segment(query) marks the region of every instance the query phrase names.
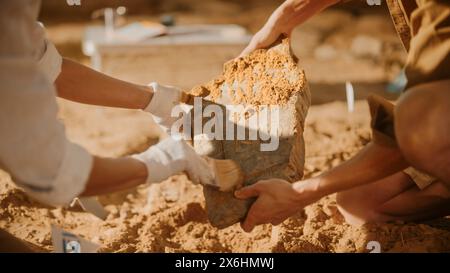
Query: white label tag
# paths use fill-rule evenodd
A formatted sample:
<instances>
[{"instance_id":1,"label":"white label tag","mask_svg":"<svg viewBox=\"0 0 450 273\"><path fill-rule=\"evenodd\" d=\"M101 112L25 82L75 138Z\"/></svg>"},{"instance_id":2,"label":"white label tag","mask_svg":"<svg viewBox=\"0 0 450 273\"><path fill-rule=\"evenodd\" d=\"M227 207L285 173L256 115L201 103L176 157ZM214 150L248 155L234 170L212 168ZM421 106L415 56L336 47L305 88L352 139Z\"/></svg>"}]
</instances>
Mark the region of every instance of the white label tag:
<instances>
[{"instance_id":1,"label":"white label tag","mask_svg":"<svg viewBox=\"0 0 450 273\"><path fill-rule=\"evenodd\" d=\"M100 246L96 244L86 240L80 237L66 231L56 226L52 225L52 241L54 248L54 253L96 253Z\"/></svg>"}]
</instances>

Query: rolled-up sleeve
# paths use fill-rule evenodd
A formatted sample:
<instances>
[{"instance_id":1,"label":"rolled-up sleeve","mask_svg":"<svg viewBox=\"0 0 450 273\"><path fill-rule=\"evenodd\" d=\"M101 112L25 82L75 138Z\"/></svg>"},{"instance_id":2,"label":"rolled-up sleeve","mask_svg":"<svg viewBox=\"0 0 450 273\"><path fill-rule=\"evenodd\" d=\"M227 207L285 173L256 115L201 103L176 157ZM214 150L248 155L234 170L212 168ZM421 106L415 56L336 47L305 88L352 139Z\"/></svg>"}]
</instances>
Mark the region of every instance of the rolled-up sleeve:
<instances>
[{"instance_id":1,"label":"rolled-up sleeve","mask_svg":"<svg viewBox=\"0 0 450 273\"><path fill-rule=\"evenodd\" d=\"M36 50L34 55L38 65L39 70L41 70L49 80L52 84L57 78L61 72L62 62L62 57L52 42L46 38L45 29L41 23L36 22L35 27L35 39L40 46Z\"/></svg>"},{"instance_id":2,"label":"rolled-up sleeve","mask_svg":"<svg viewBox=\"0 0 450 273\"><path fill-rule=\"evenodd\" d=\"M10 173L14 182L23 188L28 194L42 202L52 205L62 205L67 204L84 190L91 171L93 159L89 153L77 144L72 143L66 138L64 125L57 119L58 107L56 101L56 93L51 81L58 73L56 58L60 55L55 53L49 44L38 44L36 37L36 5L39 1L27 0L2 1L3 6L0 12L0 32L3 34L0 39L0 167ZM41 65L45 63L46 68L51 63L56 69L43 70Z\"/></svg>"},{"instance_id":3,"label":"rolled-up sleeve","mask_svg":"<svg viewBox=\"0 0 450 273\"><path fill-rule=\"evenodd\" d=\"M81 147L67 140L63 124L56 119L58 110L53 87L49 83L47 78L41 73L32 60L0 60L0 82L2 82L2 90L0 94L0 166L10 173L14 181L26 190L30 195L43 202L54 205L62 205L68 203L82 192L88 179L92 164L92 156Z\"/></svg>"}]
</instances>

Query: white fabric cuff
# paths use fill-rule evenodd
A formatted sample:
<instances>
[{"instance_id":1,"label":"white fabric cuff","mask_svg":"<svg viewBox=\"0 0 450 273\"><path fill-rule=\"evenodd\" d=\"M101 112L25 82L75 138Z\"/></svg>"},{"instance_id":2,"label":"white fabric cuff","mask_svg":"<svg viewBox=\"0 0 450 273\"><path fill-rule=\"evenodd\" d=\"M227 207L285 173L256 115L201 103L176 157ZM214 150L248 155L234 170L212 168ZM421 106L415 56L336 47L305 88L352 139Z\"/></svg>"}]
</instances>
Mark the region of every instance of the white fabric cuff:
<instances>
[{"instance_id":1,"label":"white fabric cuff","mask_svg":"<svg viewBox=\"0 0 450 273\"><path fill-rule=\"evenodd\" d=\"M61 72L62 62L62 57L57 50L53 43L46 39L45 42L45 51L43 55L39 61L38 62L38 67L47 77L51 82L52 83L54 83L58 77Z\"/></svg>"},{"instance_id":2,"label":"white fabric cuff","mask_svg":"<svg viewBox=\"0 0 450 273\"><path fill-rule=\"evenodd\" d=\"M155 116L159 117L163 119L170 118L170 114L173 107L180 103L181 92L177 89L173 87L161 85L156 82L151 82L148 86L152 87L154 93L152 98L147 107L145 107L144 111L148 112Z\"/></svg>"},{"instance_id":3,"label":"white fabric cuff","mask_svg":"<svg viewBox=\"0 0 450 273\"><path fill-rule=\"evenodd\" d=\"M148 175L146 181L147 185L148 184L158 183L163 181L169 177L174 174L170 167L170 160L165 153L155 146L153 146L150 150L141 154L133 155L131 157L138 160L142 162L146 165Z\"/></svg>"},{"instance_id":4,"label":"white fabric cuff","mask_svg":"<svg viewBox=\"0 0 450 273\"><path fill-rule=\"evenodd\" d=\"M50 204L56 206L65 205L69 204L72 200L83 192L90 175L93 163L93 159L91 155L79 145L67 141L66 143L65 154L57 175L52 184L52 189L47 192L36 192L28 189L27 192L33 197L44 203Z\"/></svg>"},{"instance_id":5,"label":"white fabric cuff","mask_svg":"<svg viewBox=\"0 0 450 273\"><path fill-rule=\"evenodd\" d=\"M159 91L159 84L155 82L153 82L147 85L150 87L152 87L153 92L153 96L151 100L148 105L144 108L144 111L151 113L156 110L161 103L167 102L167 100L162 100L160 95L162 94Z\"/></svg>"}]
</instances>

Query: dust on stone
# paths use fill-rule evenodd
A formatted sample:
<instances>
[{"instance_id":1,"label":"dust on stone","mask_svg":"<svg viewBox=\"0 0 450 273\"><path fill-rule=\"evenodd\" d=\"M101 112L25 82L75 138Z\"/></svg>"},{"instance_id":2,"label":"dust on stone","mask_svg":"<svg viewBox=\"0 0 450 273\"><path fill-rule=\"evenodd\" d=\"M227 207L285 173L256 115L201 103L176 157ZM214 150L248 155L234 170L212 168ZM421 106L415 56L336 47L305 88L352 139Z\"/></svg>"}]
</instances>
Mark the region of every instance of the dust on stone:
<instances>
[{"instance_id":1,"label":"dust on stone","mask_svg":"<svg viewBox=\"0 0 450 273\"><path fill-rule=\"evenodd\" d=\"M224 66L223 74L217 77L206 84L194 87L189 93L196 96L208 97L211 101L217 102L226 92L232 103L257 106L262 105L285 105L292 96L296 93L301 92L306 84L306 79L304 71L297 66L296 58L290 54L289 45L289 40L285 39L279 47L275 50L260 49L255 51L248 55L228 62Z\"/></svg>"}]
</instances>

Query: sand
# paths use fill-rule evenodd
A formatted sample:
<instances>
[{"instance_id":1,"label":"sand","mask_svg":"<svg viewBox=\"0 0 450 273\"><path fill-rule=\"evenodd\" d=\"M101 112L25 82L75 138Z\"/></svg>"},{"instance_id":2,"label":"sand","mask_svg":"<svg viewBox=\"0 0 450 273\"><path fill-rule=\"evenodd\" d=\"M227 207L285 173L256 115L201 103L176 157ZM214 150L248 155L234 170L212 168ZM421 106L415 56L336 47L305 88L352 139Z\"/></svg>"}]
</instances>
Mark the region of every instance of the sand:
<instances>
[{"instance_id":1,"label":"sand","mask_svg":"<svg viewBox=\"0 0 450 273\"><path fill-rule=\"evenodd\" d=\"M184 176L175 176L152 188L153 206L147 206L147 187L99 198L109 213L107 220L102 221L78 208L64 209L51 208L32 201L19 189L15 187L6 173L0 170L0 227L25 240L37 251L51 251L50 224L55 224L102 245L102 252L177 252L181 251L204 252L365 252L368 241L378 240L384 252L450 252L450 219L444 218L424 223L406 223L372 224L357 228L347 225L337 210L335 196L326 197L290 218L276 228L267 225L258 227L250 234L243 233L238 224L222 230L216 229L208 225L201 186L193 186ZM313 103L324 103L334 99L343 89L342 83L350 79L355 85L358 96L368 88L375 91L385 86L378 84L394 78L404 62L405 54L387 14L361 3L364 7L356 12L340 9L326 11L294 31L293 38L294 53L302 59L302 65L307 73L313 95ZM154 130L149 124L149 117L142 113L82 106L61 101L61 116L66 124L69 137L96 155L117 156L141 151L153 142ZM349 158L370 140L368 109L365 102L357 102L355 114L349 115L343 102L311 106L305 129L306 151L305 177L317 175ZM181 9L175 12L179 23L237 23L249 28L253 32L257 31L280 1L254 0L242 5L229 1L209 0L207 5L204 1L195 1L196 5L187 11ZM82 32L88 21L78 23L66 20L67 13L60 12L62 19L48 25L49 35L64 55L89 63L79 48ZM114 76L146 84L150 79L161 81L167 76L158 74L151 78L142 67L149 66L147 58L124 59L118 60L123 64ZM366 52L362 55L350 50L359 35L374 37L382 43L382 52ZM166 83L190 89L188 70ZM189 0L161 1L160 12L171 12L176 3ZM214 74L221 71L223 67L210 67Z\"/></svg>"},{"instance_id":2,"label":"sand","mask_svg":"<svg viewBox=\"0 0 450 273\"><path fill-rule=\"evenodd\" d=\"M450 251L450 219L440 219L430 223L413 224L408 223L372 224L357 228L346 224L337 209L334 195L326 197L290 218L277 228L267 225L257 227L251 234L244 233L238 224L222 230L213 228L207 221L202 190L200 186L195 186L184 176L175 176L152 188L153 207L147 205L148 188L144 187L99 198L109 213L105 222L77 208L66 209L46 207L29 199L22 191L14 186L6 173L0 171L0 227L29 242L36 251L51 251L50 225L54 224L102 245L101 252L296 252L365 252L367 243L373 240L379 241L383 251L398 252L422 251L429 252ZM318 174L350 157L370 140L368 108L365 102L357 102L355 113L349 115L344 104L338 102L319 106L313 106L307 119L305 135L307 149L305 171L306 178ZM105 156L131 153L144 148L151 143L150 133L139 126L149 120L144 113L89 107L63 102L61 116L67 125L70 137L96 153ZM123 124L128 123L127 134L123 133ZM106 120L110 120L109 127L102 127Z\"/></svg>"},{"instance_id":3,"label":"sand","mask_svg":"<svg viewBox=\"0 0 450 273\"><path fill-rule=\"evenodd\" d=\"M227 62L224 66L224 70L221 76L217 77L206 84L195 87L189 93L199 96L209 95L209 99L215 102L222 97L224 92L228 92L232 104L251 105L255 106L264 105L277 105L281 106L286 105L293 95L300 92L305 89L306 79L304 71L297 67L297 62L296 57L292 57L288 49L290 43L289 39L283 40L279 50L269 50L263 49L257 50L247 55L232 61Z\"/></svg>"}]
</instances>

